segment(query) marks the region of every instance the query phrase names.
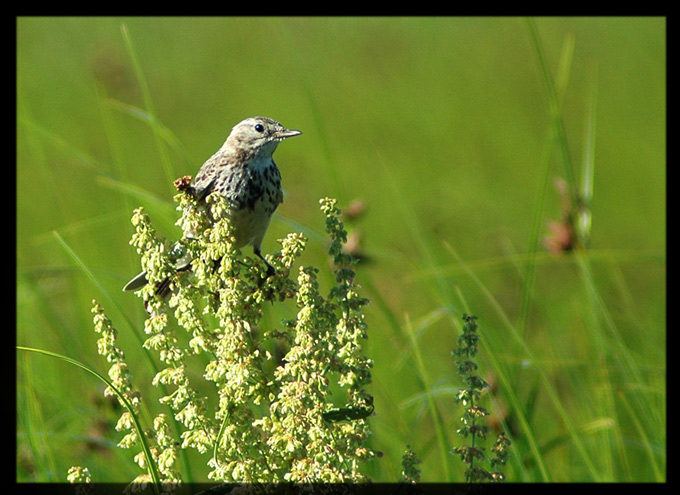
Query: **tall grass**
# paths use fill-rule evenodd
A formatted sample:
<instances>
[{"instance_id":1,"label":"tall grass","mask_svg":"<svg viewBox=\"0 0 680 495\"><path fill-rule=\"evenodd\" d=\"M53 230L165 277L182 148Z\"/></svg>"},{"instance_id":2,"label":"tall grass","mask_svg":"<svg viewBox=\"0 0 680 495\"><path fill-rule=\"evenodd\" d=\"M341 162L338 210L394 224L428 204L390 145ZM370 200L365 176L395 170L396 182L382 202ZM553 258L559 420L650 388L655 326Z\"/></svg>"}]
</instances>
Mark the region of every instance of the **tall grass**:
<instances>
[{"instance_id":1,"label":"tall grass","mask_svg":"<svg viewBox=\"0 0 680 495\"><path fill-rule=\"evenodd\" d=\"M595 76L582 83L584 37L595 36L603 23L585 19L560 30L559 20L512 21L531 57L514 61L535 81L539 132L518 144L534 161L512 171L519 180L505 185L508 190L532 187L505 198L494 177L507 178L506 167L519 167L502 134L487 142L454 132L453 119L474 130L480 116L456 113L467 107L444 91L455 80L455 91L465 91L465 78L443 76L441 86L415 78L404 94L397 93L387 54L370 64L357 57L340 66L330 41L333 33L346 33L347 49L389 46L397 63L412 64L413 53L435 72L459 74L451 59L472 50L465 42L444 53L428 53L436 46L467 40L474 28L495 34L503 24L493 20L467 24L443 20L356 21L320 22L281 19L242 26L251 32L273 26L284 71L259 51L282 87L247 92L257 75L254 64L232 79L217 77L234 99L201 107L201 95L181 92L182 85L210 92L216 85L210 74L223 60L214 58L211 71L201 72L200 56L192 68L201 84L178 81L173 91L183 111L178 119L168 110L154 57L165 30L143 32L135 19L111 30L134 94L126 99L101 80L82 73L75 56L61 59L62 70L75 82L37 99L34 81L21 55L18 101L18 181L17 343L63 354L98 369L89 306L93 297L106 301L113 320L122 323L120 339L127 348L139 348L129 358L148 373L157 371L156 362L141 349L143 309L117 290L135 270L137 259L128 244L130 211L142 202L163 230L172 236L176 213L170 200L172 178L191 172L223 136L196 138L240 118L248 105L304 116L305 149L280 159L299 163L282 171L289 195L264 244L295 224L313 239L305 256L315 263L325 251L302 196L319 197L318 189L333 184L322 195L368 199L368 212L353 225L365 234L366 258L358 266L358 279L371 303L367 317L376 415L371 418L371 448L384 454L370 463L368 475L376 481L396 481L406 444L421 461L420 481L463 481L464 466L450 452L460 442L455 434L462 411L453 401L460 384L451 353L461 329L462 312L479 316L481 372L492 385L489 396L494 421L512 437L511 454L505 472L508 481L665 481L665 252L659 237L642 236L629 244L630 233L646 232L659 221L657 212L629 213L641 199L628 195L621 201L607 188L636 169L612 151L611 136L623 129L612 118L611 106L612 90L608 52L592 48L603 60ZM114 445L119 440L112 427L120 410L101 399L101 389L65 363L17 353L17 480L64 481L67 467L86 458L96 480L128 481L135 473ZM579 236L578 248L554 256L542 246L547 217L563 220L552 181L556 174L564 179ZM459 178L433 215L431 194L441 194L444 183L416 192L411 168L426 175L434 168L442 179ZM207 473L190 453L181 462L189 480L204 480ZM640 148L649 155L649 188L660 163L651 149ZM621 27L614 22L602 27L606 40L620 39ZM99 37L94 23L82 23L81 41ZM489 113L488 128L520 126ZM509 227L510 235L490 229L514 216L524 217ZM238 115L207 121L215 106ZM631 134L621 134L613 146L624 151ZM477 112L492 93L468 101ZM265 318L276 323L282 315L266 309ZM290 96L291 102L276 101L277 89ZM510 211L508 199L528 206ZM498 149L504 161L487 163ZM608 208L621 209L624 220L610 214ZM640 198L663 193L641 189ZM89 126L94 137L89 141L81 130ZM448 105L456 110L443 116L439 111ZM586 104L573 105L577 93ZM430 97L442 107L428 107Z\"/></svg>"},{"instance_id":2,"label":"tall grass","mask_svg":"<svg viewBox=\"0 0 680 495\"><path fill-rule=\"evenodd\" d=\"M424 232L415 206L404 200L406 196L394 180L390 180L395 205L399 208L405 229L419 254L420 266L414 270L422 288L430 294L434 307L417 330L407 314L401 331L408 337L407 352L422 391L409 404L422 400L434 431L427 448L437 451L444 479L451 481L460 478L452 475L449 455L452 439L444 432L452 426L441 416L452 391L433 384L425 364L428 351L420 337L443 318L453 334L461 332L454 307L479 313L479 308L470 308L459 288L460 276L468 279L481 302L502 323L499 327L482 330L484 338L493 342L483 348L504 400L509 404L513 444L511 462L514 471L508 479L531 481L551 481L562 479L563 473L551 473L550 458L557 449L572 452L568 462L580 465L580 476L593 481L632 480L630 454L625 447L627 434L622 431L622 411L630 416L640 440L643 457L647 457L650 477L657 481L664 481L664 419L644 406L658 401L659 385L650 389L641 375L640 365L624 342L593 273L592 262L600 263L611 273L617 273L619 262L646 263L646 256L629 253L587 250L592 221L595 127L595 79L589 105L584 111L585 145L580 184L575 174L561 110L574 48L574 37L566 37L555 84L535 23L529 19L527 27L544 80L552 129L542 159L544 178L538 191L526 253L473 262L482 270L514 266L521 281L521 301L518 314L514 321L472 267L445 241L453 261L441 263L435 259L436 242ZM532 313L546 311L534 283L539 266L568 264L576 270L575 288L580 292L578 317L583 318L592 355L583 358L584 374L572 374L567 364L560 365L537 354L527 331ZM566 216L572 221L576 248L561 257L541 251L543 227L547 216L546 199L551 193L554 156L561 165L573 211ZM536 405L537 393L545 397L562 432L546 440ZM591 395L593 407L573 410L572 397L565 397L563 387L555 383L555 371L563 375L573 394ZM532 391L527 395L524 375L529 368L535 376ZM383 307L390 322L399 319L391 310ZM622 382L612 376L612 367L623 375ZM508 337L512 342L513 357L508 356ZM637 403L637 410L631 407L631 400Z\"/></svg>"}]
</instances>

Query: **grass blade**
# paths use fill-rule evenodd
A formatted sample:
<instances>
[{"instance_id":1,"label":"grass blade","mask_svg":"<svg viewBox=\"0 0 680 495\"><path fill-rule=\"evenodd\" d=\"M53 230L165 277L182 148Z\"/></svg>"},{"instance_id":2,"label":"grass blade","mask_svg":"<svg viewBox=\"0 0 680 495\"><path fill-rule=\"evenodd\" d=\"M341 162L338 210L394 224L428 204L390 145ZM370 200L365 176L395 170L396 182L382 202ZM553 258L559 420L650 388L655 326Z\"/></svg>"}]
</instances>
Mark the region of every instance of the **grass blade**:
<instances>
[{"instance_id":1,"label":"grass blade","mask_svg":"<svg viewBox=\"0 0 680 495\"><path fill-rule=\"evenodd\" d=\"M17 346L18 350L32 352L59 359L82 369L93 375L108 386L114 392L131 416L146 459L146 463L149 474L153 482L153 489L156 494L160 494L160 476L155 462L152 455L143 429L140 420L135 412L133 407L122 392L118 390L111 381L97 371L81 362L67 356L57 353L39 349L21 346Z\"/></svg>"},{"instance_id":2,"label":"grass blade","mask_svg":"<svg viewBox=\"0 0 680 495\"><path fill-rule=\"evenodd\" d=\"M142 94L146 111L161 159L161 163L165 173L168 185L174 190L173 183L175 177L166 148L164 144L164 130L157 120L155 111L149 88L131 39L127 26L122 23L121 28L124 41Z\"/></svg>"}]
</instances>

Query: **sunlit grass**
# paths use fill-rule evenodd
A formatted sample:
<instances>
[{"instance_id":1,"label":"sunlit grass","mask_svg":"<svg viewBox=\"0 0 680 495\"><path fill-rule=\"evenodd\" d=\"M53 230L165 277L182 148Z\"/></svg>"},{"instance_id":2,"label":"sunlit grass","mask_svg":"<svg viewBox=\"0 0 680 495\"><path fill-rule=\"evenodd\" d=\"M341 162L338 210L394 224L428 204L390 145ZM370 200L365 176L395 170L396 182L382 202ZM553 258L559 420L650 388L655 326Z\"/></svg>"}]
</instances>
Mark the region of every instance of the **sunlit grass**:
<instances>
[{"instance_id":1,"label":"sunlit grass","mask_svg":"<svg viewBox=\"0 0 680 495\"><path fill-rule=\"evenodd\" d=\"M49 72L51 84L41 84L35 73L47 65L22 35L19 39L17 246L17 343L63 354L95 366L86 358L95 348L88 304L95 297L107 301L114 319L124 322L121 340L138 343L144 309L118 290L136 270L138 260L129 244L131 210L143 203L168 237L177 234L171 179L193 172L222 141L229 126L249 114L269 114L306 132L298 147L280 151L286 199L265 240L265 249L290 230L310 232L309 259L320 260L325 248L312 220L313 202L322 195L365 199L368 211L354 225L364 238L366 259L358 265L358 279L369 298L369 353L375 364L372 448L385 454L371 463L369 476L378 481L396 481L407 443L420 460L421 481L462 481L463 466L450 452L461 412L452 399L459 384L451 353L460 330L462 312L478 315L482 340L479 365L494 379L491 407L514 442L505 473L509 481L665 481L665 247L664 213L638 205L659 205L658 176L663 165L654 132L661 132L638 83L621 77L611 86L616 62L640 59L639 52L618 54L621 33L638 33L645 60L655 60L655 27L588 20L484 20L466 23L452 20L306 22L299 20L232 21L229 32L252 32L242 54L226 56L215 48L209 69L197 53L190 69L158 61L155 38L170 40L162 21L143 23L137 20L79 23L66 19L64 37L84 51L67 51L60 70ZM94 458L91 469L96 479L128 481L132 472L110 458L111 447L98 454L72 448L99 437L81 423L108 415L94 400L102 392L67 366L24 357L17 360L18 480L61 481L77 457ZM560 220L560 200L552 184L561 175L580 219L580 249L555 256L543 247L547 219ZM104 41L118 57L107 59L129 82L117 86L87 71L96 43ZM278 41L278 66L259 44L264 31ZM613 102L647 118L641 120L616 118ZM187 22L187 31L206 38L205 51L216 47L197 23ZM631 140L645 164L621 160ZM363 55L377 46L394 48L379 60ZM143 370L154 364L140 351L132 357ZM344 33L343 50L333 49L332 33ZM105 428L102 442L118 442L117 433ZM481 46L475 30L489 35L490 46ZM239 73L228 63L233 59L249 65ZM584 64L583 53L590 50L598 64ZM473 69L476 64L489 64L491 75ZM639 184L618 191L628 177ZM272 312L266 318L276 326L281 316ZM201 479L205 472L194 468L191 479ZM526 108L527 115L513 116L515 108ZM584 65L598 69L584 77ZM189 50L169 43L167 50Z\"/></svg>"}]
</instances>

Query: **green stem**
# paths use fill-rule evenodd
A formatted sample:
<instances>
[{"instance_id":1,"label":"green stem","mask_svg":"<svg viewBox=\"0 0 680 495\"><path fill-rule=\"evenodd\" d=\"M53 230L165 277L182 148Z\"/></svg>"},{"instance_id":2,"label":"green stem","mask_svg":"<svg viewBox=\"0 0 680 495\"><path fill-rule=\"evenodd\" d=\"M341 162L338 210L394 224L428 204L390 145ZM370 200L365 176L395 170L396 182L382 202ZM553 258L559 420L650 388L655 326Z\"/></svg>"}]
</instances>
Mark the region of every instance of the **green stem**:
<instances>
[{"instance_id":1,"label":"green stem","mask_svg":"<svg viewBox=\"0 0 680 495\"><path fill-rule=\"evenodd\" d=\"M124 394L117 389L110 380L95 370L81 362L61 354L29 347L17 346L17 349L30 352L34 352L59 359L76 366L86 371L95 376L107 385L116 395L121 401L132 417L134 425L146 459L147 469L152 481L152 487L156 495L160 495L160 476L145 436L144 430L137 415L134 411L132 404L127 399Z\"/></svg>"}]
</instances>

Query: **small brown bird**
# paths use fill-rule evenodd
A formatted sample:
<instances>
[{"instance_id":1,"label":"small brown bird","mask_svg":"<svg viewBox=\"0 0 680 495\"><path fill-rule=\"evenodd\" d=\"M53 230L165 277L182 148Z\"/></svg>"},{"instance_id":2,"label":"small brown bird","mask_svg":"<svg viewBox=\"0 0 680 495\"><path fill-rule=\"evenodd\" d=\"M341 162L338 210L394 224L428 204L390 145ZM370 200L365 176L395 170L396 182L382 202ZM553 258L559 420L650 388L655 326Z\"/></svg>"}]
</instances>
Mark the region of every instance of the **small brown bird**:
<instances>
[{"instance_id":1,"label":"small brown bird","mask_svg":"<svg viewBox=\"0 0 680 495\"><path fill-rule=\"evenodd\" d=\"M229 201L229 217L233 225L237 248L252 245L254 253L266 263L268 268L267 276L274 275L274 270L261 254L261 244L270 222L271 216L283 199L280 172L272 157L277 146L282 140L302 134L297 130L287 129L274 120L264 117L251 117L242 121L235 126L221 148L203 164L192 183L187 188L197 199L202 200L211 192L217 191ZM147 284L146 273L142 272L125 285L124 291L136 290ZM176 270L188 269L191 259L181 258L177 261Z\"/></svg>"}]
</instances>

